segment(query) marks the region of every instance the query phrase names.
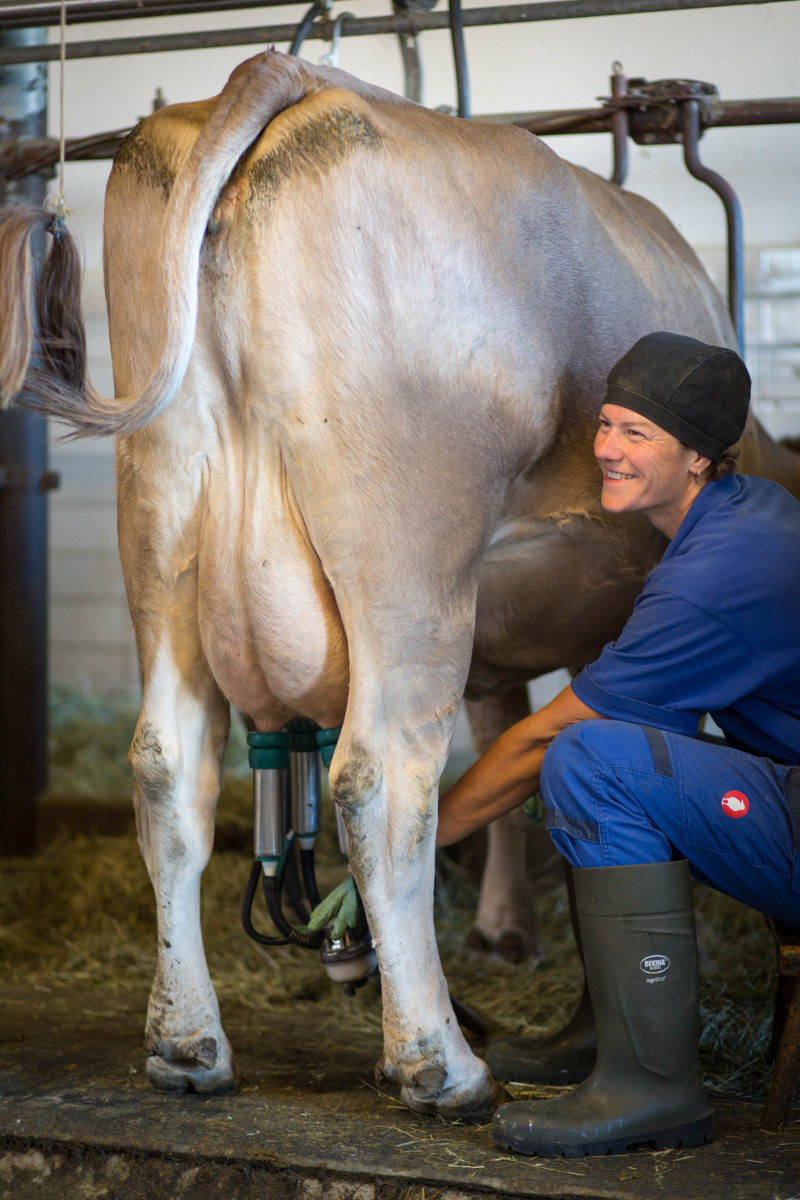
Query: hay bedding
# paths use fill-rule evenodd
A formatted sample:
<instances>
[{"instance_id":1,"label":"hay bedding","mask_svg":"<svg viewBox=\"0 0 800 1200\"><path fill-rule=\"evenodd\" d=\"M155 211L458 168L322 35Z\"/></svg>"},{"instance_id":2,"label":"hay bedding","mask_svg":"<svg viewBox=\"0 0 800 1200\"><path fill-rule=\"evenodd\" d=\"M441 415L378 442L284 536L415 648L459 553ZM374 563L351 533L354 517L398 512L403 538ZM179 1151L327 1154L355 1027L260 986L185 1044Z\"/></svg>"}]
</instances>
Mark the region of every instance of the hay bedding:
<instances>
[{"instance_id":1,"label":"hay bedding","mask_svg":"<svg viewBox=\"0 0 800 1200\"><path fill-rule=\"evenodd\" d=\"M117 992L150 986L155 966L155 930L153 893L133 837L60 837L29 860L3 859L0 898L0 970L7 983L49 988L83 986ZM244 739L236 732L220 806L217 841L232 848L214 853L203 883L203 927L210 969L221 1001L235 1000L256 1014L307 1006L309 1020L346 1022L354 1033L380 1030L379 990L372 982L351 1001L328 979L315 954L290 947L264 951L241 932L239 912L249 866L251 783L244 766ZM771 939L761 915L698 885L695 903L705 960L701 978L702 1061L707 1085L737 1097L763 1098L769 1080L768 1050L776 970ZM476 902L476 884L463 869L440 854L437 875L437 926L440 950L451 993L481 1012L493 1033L536 1035L556 1029L578 999L582 975L569 926L564 885L543 885L536 894L547 961L537 969L469 955L463 947ZM54 697L51 718L51 790L58 794L117 795L121 804L129 804L130 778L123 763L135 718L127 706L61 694ZM319 843L318 872L323 893L344 877L344 863L335 845L330 814Z\"/></svg>"}]
</instances>

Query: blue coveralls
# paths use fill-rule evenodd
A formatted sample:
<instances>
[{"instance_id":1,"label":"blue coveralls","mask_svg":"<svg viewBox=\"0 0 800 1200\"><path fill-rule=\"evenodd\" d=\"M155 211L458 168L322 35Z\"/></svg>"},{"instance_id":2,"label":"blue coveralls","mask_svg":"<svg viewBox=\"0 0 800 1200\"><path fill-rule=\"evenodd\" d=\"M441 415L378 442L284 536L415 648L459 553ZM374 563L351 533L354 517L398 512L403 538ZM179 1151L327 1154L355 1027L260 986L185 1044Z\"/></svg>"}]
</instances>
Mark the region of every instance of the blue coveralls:
<instances>
[{"instance_id":1,"label":"blue coveralls","mask_svg":"<svg viewBox=\"0 0 800 1200\"><path fill-rule=\"evenodd\" d=\"M606 719L576 723L557 735L545 755L541 784L552 841L574 866L592 867L635 864L685 856L695 877L768 914L800 927L800 627L800 504L779 486L763 479L735 475L707 484L698 495L657 567L651 572L621 635L571 684L577 696ZM724 745L698 738L698 721L707 711L726 736Z\"/></svg>"}]
</instances>

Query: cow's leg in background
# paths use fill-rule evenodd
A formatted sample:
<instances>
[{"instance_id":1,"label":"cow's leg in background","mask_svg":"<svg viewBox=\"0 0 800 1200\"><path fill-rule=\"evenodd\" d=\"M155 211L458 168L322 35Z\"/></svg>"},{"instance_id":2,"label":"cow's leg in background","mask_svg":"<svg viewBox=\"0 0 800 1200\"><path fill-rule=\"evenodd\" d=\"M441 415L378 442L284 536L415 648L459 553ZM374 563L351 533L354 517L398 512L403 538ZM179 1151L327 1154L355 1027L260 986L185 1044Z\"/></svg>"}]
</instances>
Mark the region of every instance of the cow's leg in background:
<instances>
[{"instance_id":1,"label":"cow's leg in background","mask_svg":"<svg viewBox=\"0 0 800 1200\"><path fill-rule=\"evenodd\" d=\"M531 822L519 809L491 823L487 830L486 858L482 876L479 902L474 925L467 939L469 948L486 953L495 953L512 962L542 961L544 955L539 938L536 910L529 879L531 861L543 863L553 858L555 851L544 825ZM484 754L504 731L531 712L526 684L518 684L500 693L464 703L477 755Z\"/></svg>"},{"instance_id":2,"label":"cow's leg in background","mask_svg":"<svg viewBox=\"0 0 800 1200\"><path fill-rule=\"evenodd\" d=\"M151 992L146 1025L147 1073L152 1086L167 1091L228 1092L234 1088L230 1048L221 1024L218 1005L206 963L200 923L200 881L213 846L215 810L221 784L221 765L229 730L229 707L212 678L202 649L198 627L196 563L187 557L187 544L170 529L175 510L160 511L136 492L135 473L127 470L120 455L120 548L143 675L143 702L129 757L134 776L137 827L140 846L155 892L158 931L157 968Z\"/></svg>"}]
</instances>

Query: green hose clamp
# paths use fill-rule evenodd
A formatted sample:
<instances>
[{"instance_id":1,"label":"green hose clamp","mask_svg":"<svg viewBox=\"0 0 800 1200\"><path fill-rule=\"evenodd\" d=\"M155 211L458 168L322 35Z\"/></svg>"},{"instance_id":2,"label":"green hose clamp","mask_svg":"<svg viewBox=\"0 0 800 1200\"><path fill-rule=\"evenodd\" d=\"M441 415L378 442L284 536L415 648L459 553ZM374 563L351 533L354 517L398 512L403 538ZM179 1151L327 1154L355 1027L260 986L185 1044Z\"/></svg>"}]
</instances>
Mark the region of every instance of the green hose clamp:
<instances>
[{"instance_id":1,"label":"green hose clamp","mask_svg":"<svg viewBox=\"0 0 800 1200\"><path fill-rule=\"evenodd\" d=\"M247 743L250 748L248 758L251 769L280 769L289 767L288 748L289 738L286 732L267 733L253 732L247 734Z\"/></svg>"},{"instance_id":2,"label":"green hose clamp","mask_svg":"<svg viewBox=\"0 0 800 1200\"><path fill-rule=\"evenodd\" d=\"M325 729L319 729L316 734L316 742L319 747L323 765L327 768L330 767L332 759L341 731L340 727Z\"/></svg>"}]
</instances>

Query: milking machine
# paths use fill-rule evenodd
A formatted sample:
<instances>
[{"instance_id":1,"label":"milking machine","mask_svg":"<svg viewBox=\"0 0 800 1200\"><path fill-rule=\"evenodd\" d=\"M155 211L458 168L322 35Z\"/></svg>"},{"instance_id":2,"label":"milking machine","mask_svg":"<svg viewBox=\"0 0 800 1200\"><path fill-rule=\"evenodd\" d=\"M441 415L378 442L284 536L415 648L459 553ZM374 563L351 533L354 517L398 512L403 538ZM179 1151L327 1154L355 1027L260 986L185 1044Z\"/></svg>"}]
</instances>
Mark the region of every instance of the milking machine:
<instances>
[{"instance_id":1,"label":"milking machine","mask_svg":"<svg viewBox=\"0 0 800 1200\"><path fill-rule=\"evenodd\" d=\"M280 733L248 733L249 762L254 774L254 859L242 905L242 926L249 937L265 947L292 944L317 950L328 974L350 997L372 977L379 977L377 959L360 894L353 880L354 901L352 919L346 922L330 908L330 917L320 929L310 928L306 902L315 910L321 902L314 869L314 844L321 827L321 766L329 768L340 732L338 728L322 729L311 720L297 719L289 722ZM458 1022L481 1039L488 1032L483 1018L469 1006L449 996ZM252 909L260 878L266 909L277 935L266 935L253 926ZM340 807L333 802L339 849L347 860L347 833ZM284 912L284 898L301 927L293 925ZM336 897L335 891L325 904Z\"/></svg>"},{"instance_id":2,"label":"milking machine","mask_svg":"<svg viewBox=\"0 0 800 1200\"><path fill-rule=\"evenodd\" d=\"M332 917L320 930L310 929L306 903L314 910L321 902L314 866L314 846L321 827L321 765L330 766L340 730L319 728L314 722L304 719L291 720L279 733L248 733L249 763L253 771L254 823L254 859L242 906L242 924L247 935L260 944L270 946L292 944L317 950L331 980L341 983L346 994L351 995L377 971L377 961L361 899L355 887L355 924L342 931ZM260 878L267 913L278 934L266 935L253 926L252 909ZM339 849L347 856L347 831L338 805L334 804ZM284 899L301 927L294 926L284 911Z\"/></svg>"}]
</instances>

